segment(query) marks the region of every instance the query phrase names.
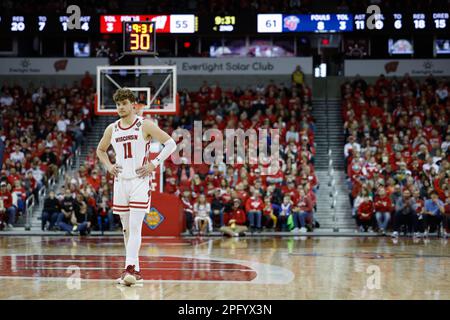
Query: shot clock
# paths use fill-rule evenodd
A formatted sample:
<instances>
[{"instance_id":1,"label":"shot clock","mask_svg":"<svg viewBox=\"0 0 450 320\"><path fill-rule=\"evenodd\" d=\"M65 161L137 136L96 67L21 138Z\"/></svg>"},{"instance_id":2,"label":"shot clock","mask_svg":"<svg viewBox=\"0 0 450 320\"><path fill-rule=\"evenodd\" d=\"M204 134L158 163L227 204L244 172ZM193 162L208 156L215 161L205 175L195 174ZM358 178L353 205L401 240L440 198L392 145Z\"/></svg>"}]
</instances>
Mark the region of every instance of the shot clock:
<instances>
[{"instance_id":1,"label":"shot clock","mask_svg":"<svg viewBox=\"0 0 450 320\"><path fill-rule=\"evenodd\" d=\"M155 22L146 21L136 22L131 21L127 21L123 23L123 53L126 54L154 55L156 55L156 33Z\"/></svg>"}]
</instances>

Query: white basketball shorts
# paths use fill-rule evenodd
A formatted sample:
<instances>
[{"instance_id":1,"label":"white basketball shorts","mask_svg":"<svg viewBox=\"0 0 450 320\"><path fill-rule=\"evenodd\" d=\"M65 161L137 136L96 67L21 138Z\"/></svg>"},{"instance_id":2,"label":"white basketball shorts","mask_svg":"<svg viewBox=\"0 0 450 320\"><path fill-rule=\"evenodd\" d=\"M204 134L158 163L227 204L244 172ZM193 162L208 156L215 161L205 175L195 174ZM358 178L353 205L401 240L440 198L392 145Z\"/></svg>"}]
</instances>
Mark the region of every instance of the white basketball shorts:
<instances>
[{"instance_id":1,"label":"white basketball shorts","mask_svg":"<svg viewBox=\"0 0 450 320\"><path fill-rule=\"evenodd\" d=\"M150 177L144 177L146 178L123 179L118 178L114 180L113 193L113 214L123 214L130 213L130 211L137 211L148 212L150 206L151 200L150 181Z\"/></svg>"}]
</instances>

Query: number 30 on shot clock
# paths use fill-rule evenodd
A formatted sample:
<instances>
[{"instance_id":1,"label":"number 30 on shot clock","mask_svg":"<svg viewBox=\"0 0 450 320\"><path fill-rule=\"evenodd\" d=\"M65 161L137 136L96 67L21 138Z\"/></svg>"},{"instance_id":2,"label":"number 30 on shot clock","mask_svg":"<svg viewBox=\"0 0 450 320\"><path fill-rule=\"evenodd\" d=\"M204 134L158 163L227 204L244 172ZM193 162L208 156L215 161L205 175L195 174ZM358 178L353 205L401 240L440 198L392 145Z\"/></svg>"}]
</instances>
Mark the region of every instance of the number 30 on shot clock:
<instances>
[{"instance_id":1,"label":"number 30 on shot clock","mask_svg":"<svg viewBox=\"0 0 450 320\"><path fill-rule=\"evenodd\" d=\"M126 21L128 22L124 22L123 29L123 50L124 54L133 54L152 55L156 54L156 36L155 23L150 21L140 22Z\"/></svg>"}]
</instances>

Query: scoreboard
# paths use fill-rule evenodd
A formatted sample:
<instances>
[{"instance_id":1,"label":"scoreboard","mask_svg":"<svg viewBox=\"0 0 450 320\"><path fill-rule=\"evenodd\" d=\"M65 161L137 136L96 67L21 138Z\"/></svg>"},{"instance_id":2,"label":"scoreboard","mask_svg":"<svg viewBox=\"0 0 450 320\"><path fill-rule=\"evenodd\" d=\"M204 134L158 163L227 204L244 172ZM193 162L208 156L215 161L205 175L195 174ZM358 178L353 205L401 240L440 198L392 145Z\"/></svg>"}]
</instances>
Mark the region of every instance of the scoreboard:
<instances>
[{"instance_id":1,"label":"scoreboard","mask_svg":"<svg viewBox=\"0 0 450 320\"><path fill-rule=\"evenodd\" d=\"M48 15L43 14L39 15L22 15L0 16L0 32L5 33L9 32L16 33L84 33L95 32L98 27L94 16L86 15L82 15L80 18L80 29L69 29L67 24L69 17L65 15Z\"/></svg>"},{"instance_id":2,"label":"scoreboard","mask_svg":"<svg viewBox=\"0 0 450 320\"><path fill-rule=\"evenodd\" d=\"M257 33L274 33L297 32L347 32L353 30L353 18L351 14L301 14L297 15L277 14L258 14L257 19Z\"/></svg>"},{"instance_id":3,"label":"scoreboard","mask_svg":"<svg viewBox=\"0 0 450 320\"><path fill-rule=\"evenodd\" d=\"M126 54L154 55L156 54L156 33L155 22L145 21L147 22L141 22L127 21L123 23L123 53Z\"/></svg>"},{"instance_id":4,"label":"scoreboard","mask_svg":"<svg viewBox=\"0 0 450 320\"><path fill-rule=\"evenodd\" d=\"M449 21L450 14L447 12L442 12L426 13L422 12L410 13L397 13L393 13L379 14L375 16L373 27L367 26L368 16L365 14L354 14L354 31L361 31L386 32L390 33L401 32L405 33L418 32L428 32L439 33L441 32L450 33L450 19Z\"/></svg>"},{"instance_id":5,"label":"scoreboard","mask_svg":"<svg viewBox=\"0 0 450 320\"><path fill-rule=\"evenodd\" d=\"M80 29L69 29L67 23L70 18L66 15L48 15L44 14L36 15L18 15L8 16L0 14L0 33L62 33L66 34L77 33L87 34L110 33L122 33L123 22L128 21L134 21L141 22L150 21L155 22L156 33L197 33L198 19L195 15L188 14L170 15L99 15L81 15L80 20Z\"/></svg>"},{"instance_id":6,"label":"scoreboard","mask_svg":"<svg viewBox=\"0 0 450 320\"><path fill-rule=\"evenodd\" d=\"M155 29L157 33L193 33L197 31L197 20L195 15L187 14L174 14L170 15L100 15L100 33L122 33L123 22L129 21L140 22L150 21L155 23Z\"/></svg>"},{"instance_id":7,"label":"scoreboard","mask_svg":"<svg viewBox=\"0 0 450 320\"><path fill-rule=\"evenodd\" d=\"M421 12L385 12L375 15L362 13L291 14L279 13L250 14L246 15L241 13L221 15L221 14L212 15L202 14L198 16L193 14L156 14L128 15L124 14L102 15L81 15L79 29L68 29L69 16L65 15L46 14L24 15L0 15L0 33L21 34L19 33L48 34L117 34L122 33L123 23L128 21L137 22L154 22L156 33L175 34L190 34L211 35L224 34L237 35L299 33L333 33L337 32L350 33L358 33L362 32L394 34L398 33L407 34L418 32L450 35L450 13L445 11Z\"/></svg>"},{"instance_id":8,"label":"scoreboard","mask_svg":"<svg viewBox=\"0 0 450 320\"><path fill-rule=\"evenodd\" d=\"M450 34L450 21L448 12L429 12L397 13L381 13L371 17L365 13L349 14L301 14L297 15L281 14L257 14L257 33L277 33L300 32L324 32L328 33L335 32L377 32L396 33L398 32L409 33L418 31Z\"/></svg>"}]
</instances>

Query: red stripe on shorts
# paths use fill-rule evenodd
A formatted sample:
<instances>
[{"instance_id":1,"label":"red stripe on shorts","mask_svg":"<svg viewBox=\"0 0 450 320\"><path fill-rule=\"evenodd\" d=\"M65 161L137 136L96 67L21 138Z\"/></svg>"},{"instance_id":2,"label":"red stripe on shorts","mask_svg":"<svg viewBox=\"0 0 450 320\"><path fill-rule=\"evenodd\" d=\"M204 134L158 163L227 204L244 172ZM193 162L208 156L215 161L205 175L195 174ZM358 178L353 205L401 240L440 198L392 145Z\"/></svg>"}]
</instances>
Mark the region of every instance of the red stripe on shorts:
<instances>
[{"instance_id":1,"label":"red stripe on shorts","mask_svg":"<svg viewBox=\"0 0 450 320\"><path fill-rule=\"evenodd\" d=\"M130 206L126 205L119 205L113 204L113 207L122 208L127 208Z\"/></svg>"},{"instance_id":2,"label":"red stripe on shorts","mask_svg":"<svg viewBox=\"0 0 450 320\"><path fill-rule=\"evenodd\" d=\"M135 204L140 205L146 205L150 202L149 201L145 202L135 202L131 201L129 202L131 207L132 204L137 205Z\"/></svg>"}]
</instances>

